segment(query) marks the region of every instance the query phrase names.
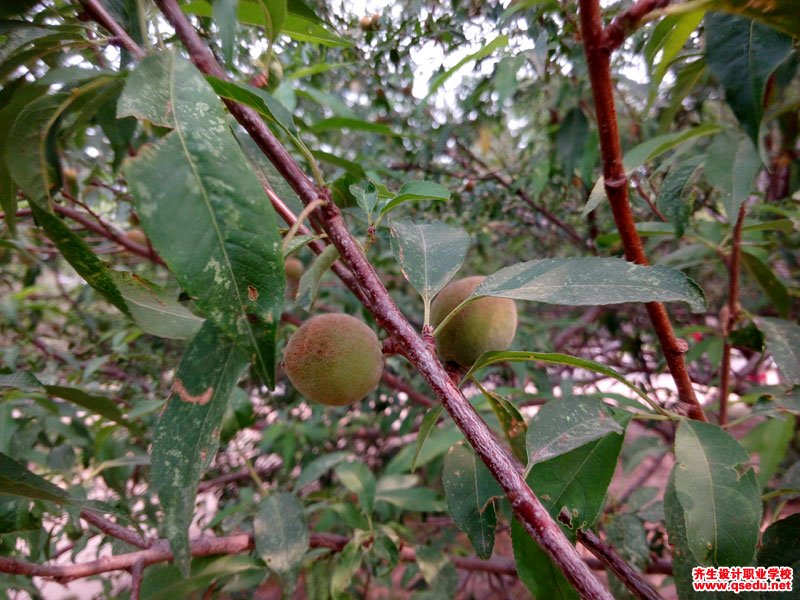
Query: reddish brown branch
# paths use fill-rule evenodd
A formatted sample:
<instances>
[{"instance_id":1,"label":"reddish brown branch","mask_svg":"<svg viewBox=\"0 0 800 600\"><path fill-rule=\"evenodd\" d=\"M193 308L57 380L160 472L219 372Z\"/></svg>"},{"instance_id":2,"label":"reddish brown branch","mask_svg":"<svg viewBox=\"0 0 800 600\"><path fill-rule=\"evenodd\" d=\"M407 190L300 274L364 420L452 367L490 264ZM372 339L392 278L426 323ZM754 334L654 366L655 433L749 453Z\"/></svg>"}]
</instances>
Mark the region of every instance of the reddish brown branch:
<instances>
[{"instance_id":1,"label":"reddish brown branch","mask_svg":"<svg viewBox=\"0 0 800 600\"><path fill-rule=\"evenodd\" d=\"M727 302L720 316L720 327L724 342L720 370L719 423L723 427L727 422L727 412L730 376L731 346L728 340L729 335L738 320L739 312L738 298L739 294L739 282L741 255L741 237L746 205L742 204L739 210L736 222L732 234L731 251L728 263L728 271L729 281Z\"/></svg>"},{"instance_id":2,"label":"reddish brown branch","mask_svg":"<svg viewBox=\"0 0 800 600\"><path fill-rule=\"evenodd\" d=\"M130 568L131 580L131 587L130 600L139 600L145 565L142 561L138 561Z\"/></svg>"},{"instance_id":3,"label":"reddish brown branch","mask_svg":"<svg viewBox=\"0 0 800 600\"><path fill-rule=\"evenodd\" d=\"M592 574L575 549L528 486L509 455L445 371L435 355L398 309L356 241L349 234L338 208L331 202L328 190L316 188L296 162L253 110L228 101L229 111L245 129L304 203L308 205L320 198L326 201L313 215L339 253L342 261L349 267L363 293L362 302L373 315L380 326L406 346L406 355L424 377L466 438L503 488L520 522L547 553L584 598L612 598ZM174 28L196 66L205 73L225 77L224 73L174 0L155 0L161 12Z\"/></svg>"},{"instance_id":4,"label":"reddish brown branch","mask_svg":"<svg viewBox=\"0 0 800 600\"><path fill-rule=\"evenodd\" d=\"M135 570L174 559L166 539L158 539L147 549L114 556L110 556L83 563L60 565L47 564L41 565L13 558L0 557L0 572L55 579L64 582L114 571L127 570L134 574ZM190 541L190 553L194 557L237 554L250 551L254 548L253 534L235 534L224 537L203 536ZM492 573L513 576L517 574L514 560L499 556L487 560L471 557L450 556L450 559L456 568L469 571ZM328 533L311 533L310 538L310 548L326 548L339 553L351 539L346 536ZM672 574L672 570L668 560L657 560L645 568L648 573ZM416 560L414 548L403 546L400 555L403 561L412 562ZM606 567L603 562L589 558L585 560L587 567L598 570Z\"/></svg>"},{"instance_id":5,"label":"reddish brown branch","mask_svg":"<svg viewBox=\"0 0 800 600\"><path fill-rule=\"evenodd\" d=\"M146 245L141 244L129 239L122 234L117 232L108 224L101 221L97 221L70 207L58 204L53 204L53 208L56 213L67 217L80 224L86 229L118 244L132 253L152 261L163 266L164 264L163 260L150 248ZM24 217L32 214L30 209L21 209L15 212L17 217ZM4 213L0 213L0 220L5 217Z\"/></svg>"},{"instance_id":6,"label":"reddish brown branch","mask_svg":"<svg viewBox=\"0 0 800 600\"><path fill-rule=\"evenodd\" d=\"M252 471L248 469L242 469L234 472L224 474L219 476L199 483L197 491L200 493L213 489L224 486L230 483L251 479L253 475ZM261 466L255 468L255 472L261 477L268 477L279 471L283 466L283 460L275 454L269 457L274 459L268 464Z\"/></svg>"},{"instance_id":7,"label":"reddish brown branch","mask_svg":"<svg viewBox=\"0 0 800 600\"><path fill-rule=\"evenodd\" d=\"M610 66L610 51L606 44L602 24L599 0L580 0L580 21L599 130L605 188L611 206L613 217L621 238L627 260L642 265L649 265L638 233L628 194L628 179L624 168L614 100ZM664 304L652 302L645 305L665 356L667 364L674 379L680 400L691 419L706 420L695 393L684 359L684 354L688 348L686 342L676 338Z\"/></svg>"},{"instance_id":8,"label":"reddish brown branch","mask_svg":"<svg viewBox=\"0 0 800 600\"><path fill-rule=\"evenodd\" d=\"M107 11L99 0L80 0L81 4L86 12L97 22L113 34L120 45L130 52L133 56L140 60L145 56L145 52L127 33L114 19Z\"/></svg>"},{"instance_id":9,"label":"reddish brown branch","mask_svg":"<svg viewBox=\"0 0 800 600\"><path fill-rule=\"evenodd\" d=\"M382 377L382 381L397 391L405 393L409 399L418 404L428 407L433 406L433 402L426 396L419 392L395 375L385 370L383 371Z\"/></svg>"},{"instance_id":10,"label":"reddish brown branch","mask_svg":"<svg viewBox=\"0 0 800 600\"><path fill-rule=\"evenodd\" d=\"M160 538L150 548L120 555L104 557L89 562L65 565L40 565L12 558L0 557L0 572L57 579L63 582L114 571L127 570L133 572L151 565L172 560L174 554L170 551L168 541ZM193 557L237 554L250 551L254 548L254 536L250 533L219 537L204 536L190 541L190 552ZM513 560L501 557L486 561L473 557L452 557L453 564L458 568L467 570L513 575L516 571ZM334 534L312 533L310 539L310 547L315 548L328 548L336 552L341 551L349 541L348 537ZM414 548L404 547L401 551L401 558L405 561L415 561L416 557Z\"/></svg>"},{"instance_id":11,"label":"reddish brown branch","mask_svg":"<svg viewBox=\"0 0 800 600\"><path fill-rule=\"evenodd\" d=\"M655 10L663 8L669 5L671 0L637 0L633 5L613 19L604 32L604 46L607 50L612 51L620 47L624 41L626 37L636 30L644 17Z\"/></svg>"},{"instance_id":12,"label":"reddish brown branch","mask_svg":"<svg viewBox=\"0 0 800 600\"><path fill-rule=\"evenodd\" d=\"M480 159L468 148L458 140L456 141L460 150L472 160L488 171L480 175L469 162L457 152L451 152L451 157L461 164L463 168L474 171L477 177L481 179L493 179L503 187L515 194L532 209L540 214L551 223L560 229L577 245L595 254L593 247L572 227L557 216L545 206L535 201L523 187L514 187L512 179L503 175L495 170L491 170L487 164Z\"/></svg>"},{"instance_id":13,"label":"reddish brown branch","mask_svg":"<svg viewBox=\"0 0 800 600\"><path fill-rule=\"evenodd\" d=\"M591 530L578 530L578 540L608 568L616 575L634 596L642 600L663 600L662 596L634 569L621 558L611 546L602 540Z\"/></svg>"},{"instance_id":14,"label":"reddish brown branch","mask_svg":"<svg viewBox=\"0 0 800 600\"><path fill-rule=\"evenodd\" d=\"M123 541L133 546L142 549L150 548L150 543L137 533L110 521L89 510L82 510L80 516L83 520L92 525L105 534Z\"/></svg>"}]
</instances>

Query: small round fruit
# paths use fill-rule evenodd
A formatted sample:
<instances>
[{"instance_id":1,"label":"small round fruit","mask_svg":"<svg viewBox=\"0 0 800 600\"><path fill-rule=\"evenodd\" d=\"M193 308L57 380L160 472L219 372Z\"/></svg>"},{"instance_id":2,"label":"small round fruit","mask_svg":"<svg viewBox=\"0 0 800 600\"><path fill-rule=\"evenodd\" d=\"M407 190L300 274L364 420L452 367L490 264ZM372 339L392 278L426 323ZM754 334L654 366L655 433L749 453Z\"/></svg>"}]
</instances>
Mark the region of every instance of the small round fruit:
<instances>
[{"instance_id":1,"label":"small round fruit","mask_svg":"<svg viewBox=\"0 0 800 600\"><path fill-rule=\"evenodd\" d=\"M308 399L329 406L347 405L361 400L378 387L383 369L382 347L375 333L366 325L354 317L340 313L316 315L302 324L289 340L285 349L282 366L295 388Z\"/></svg>"},{"instance_id":2,"label":"small round fruit","mask_svg":"<svg viewBox=\"0 0 800 600\"><path fill-rule=\"evenodd\" d=\"M274 89L278 87L283 80L283 76L284 76L282 64L277 58L273 58L269 63L268 72L268 85L270 89Z\"/></svg>"},{"instance_id":3,"label":"small round fruit","mask_svg":"<svg viewBox=\"0 0 800 600\"><path fill-rule=\"evenodd\" d=\"M144 232L139 228L135 228L128 231L123 236L129 241L142 245L147 245L148 241L146 236Z\"/></svg>"},{"instance_id":4,"label":"small round fruit","mask_svg":"<svg viewBox=\"0 0 800 600\"><path fill-rule=\"evenodd\" d=\"M293 300L296 298L299 288L299 282L305 270L303 263L298 259L294 257L290 257L285 260L284 267L286 278L286 285L285 294L287 299Z\"/></svg>"},{"instance_id":5,"label":"small round fruit","mask_svg":"<svg viewBox=\"0 0 800 600\"><path fill-rule=\"evenodd\" d=\"M305 271L302 261L295 257L290 257L285 260L284 268L285 266L285 272L287 279L297 282L301 277Z\"/></svg>"},{"instance_id":6,"label":"small round fruit","mask_svg":"<svg viewBox=\"0 0 800 600\"><path fill-rule=\"evenodd\" d=\"M456 314L436 336L437 349L442 359L456 362L462 366L469 367L486 351L495 350L505 350L512 344L517 324L517 313L514 301L506 298L484 297L469 303ZM486 277L480 276L473 276L451 282L436 296L431 306L431 320L434 327L438 326L450 312L469 296Z\"/></svg>"}]
</instances>

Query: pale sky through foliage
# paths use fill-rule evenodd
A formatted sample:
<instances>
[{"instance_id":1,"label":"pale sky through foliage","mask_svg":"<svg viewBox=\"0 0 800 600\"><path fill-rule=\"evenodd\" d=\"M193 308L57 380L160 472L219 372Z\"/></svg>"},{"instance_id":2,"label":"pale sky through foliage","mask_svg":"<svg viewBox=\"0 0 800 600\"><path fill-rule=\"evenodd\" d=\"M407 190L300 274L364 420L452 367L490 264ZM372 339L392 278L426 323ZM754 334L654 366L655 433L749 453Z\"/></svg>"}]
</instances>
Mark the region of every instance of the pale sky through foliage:
<instances>
[{"instance_id":1,"label":"pale sky through foliage","mask_svg":"<svg viewBox=\"0 0 800 600\"><path fill-rule=\"evenodd\" d=\"M427 96L432 79L443 64L447 68L452 67L465 57L475 52L501 34L497 23L480 18L466 23L464 33L469 42L445 55L445 50L433 40L411 50L411 58L415 66L415 75L412 92L415 98L421 99ZM466 64L449 78L431 100L436 108L453 110L455 104L454 96L466 77L491 74L503 54L502 50L481 61L477 74L474 62ZM389 0L339 0L333 7L339 14L359 17L377 13L383 15L390 14L393 19L401 19L403 7ZM646 66L640 55L628 56L629 64L620 70L623 75L638 84L645 84L648 79ZM516 53L534 49L535 43L531 37L525 38L518 36L511 42ZM614 2L600 2L605 6ZM426 17L424 12L419 18Z\"/></svg>"}]
</instances>

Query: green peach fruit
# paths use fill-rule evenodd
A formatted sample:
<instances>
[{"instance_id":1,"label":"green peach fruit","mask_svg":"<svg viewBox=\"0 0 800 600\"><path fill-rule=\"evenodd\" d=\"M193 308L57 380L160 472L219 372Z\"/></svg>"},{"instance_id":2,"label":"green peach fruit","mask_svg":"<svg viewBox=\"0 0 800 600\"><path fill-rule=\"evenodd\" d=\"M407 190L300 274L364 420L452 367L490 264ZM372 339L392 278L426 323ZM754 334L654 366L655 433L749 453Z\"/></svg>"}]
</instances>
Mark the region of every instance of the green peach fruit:
<instances>
[{"instance_id":1,"label":"green peach fruit","mask_svg":"<svg viewBox=\"0 0 800 600\"><path fill-rule=\"evenodd\" d=\"M375 333L366 325L354 317L340 313L316 315L303 323L290 339L285 348L282 367L295 388L309 400L329 406L347 405L361 400L378 387L383 369L382 347Z\"/></svg>"},{"instance_id":2,"label":"green peach fruit","mask_svg":"<svg viewBox=\"0 0 800 600\"><path fill-rule=\"evenodd\" d=\"M436 335L436 344L440 356L443 360L452 361L469 368L484 352L492 350L505 350L512 344L517 324L517 313L514 301L506 298L483 297L469 303L456 314ZM481 276L473 276L454 281L444 287L434 299L431 306L431 323L436 328L453 309L472 294L485 277Z\"/></svg>"}]
</instances>

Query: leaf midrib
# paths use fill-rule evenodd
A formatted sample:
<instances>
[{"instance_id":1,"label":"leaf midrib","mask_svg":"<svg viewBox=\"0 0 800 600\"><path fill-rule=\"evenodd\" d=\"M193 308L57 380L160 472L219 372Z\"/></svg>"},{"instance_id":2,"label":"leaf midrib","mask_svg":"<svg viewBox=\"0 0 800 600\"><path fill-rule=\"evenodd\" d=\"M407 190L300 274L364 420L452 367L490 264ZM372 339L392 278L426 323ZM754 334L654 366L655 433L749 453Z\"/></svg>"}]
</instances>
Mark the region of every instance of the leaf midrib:
<instances>
[{"instance_id":1,"label":"leaf midrib","mask_svg":"<svg viewBox=\"0 0 800 600\"><path fill-rule=\"evenodd\" d=\"M238 307L244 306L242 296L234 274L233 266L227 252L221 230L207 194L204 183L186 143L180 121L175 113L176 104L175 99L175 76L176 70L175 57L171 53L170 58L171 65L170 87L169 95L172 102L176 134L181 143L189 165L196 180L203 200L211 220L236 293ZM249 323L246 327L247 334L250 338L253 348L261 363L265 364L258 344ZM241 308L237 313L241 319L242 313ZM244 322L248 323L245 317Z\"/></svg>"}]
</instances>

